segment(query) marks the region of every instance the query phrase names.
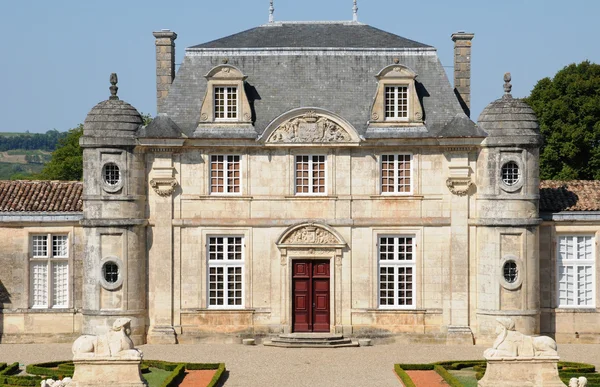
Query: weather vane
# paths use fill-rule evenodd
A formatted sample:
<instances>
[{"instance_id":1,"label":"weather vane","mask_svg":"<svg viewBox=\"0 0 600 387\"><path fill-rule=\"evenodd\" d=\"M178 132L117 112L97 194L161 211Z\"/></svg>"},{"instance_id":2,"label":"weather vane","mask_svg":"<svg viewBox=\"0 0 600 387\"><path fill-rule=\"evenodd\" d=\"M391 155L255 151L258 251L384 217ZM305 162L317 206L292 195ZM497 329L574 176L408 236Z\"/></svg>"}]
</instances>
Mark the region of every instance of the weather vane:
<instances>
[{"instance_id":1,"label":"weather vane","mask_svg":"<svg viewBox=\"0 0 600 387\"><path fill-rule=\"evenodd\" d=\"M354 0L353 3L353 22L358 22L358 11L357 0Z\"/></svg>"},{"instance_id":2,"label":"weather vane","mask_svg":"<svg viewBox=\"0 0 600 387\"><path fill-rule=\"evenodd\" d=\"M269 16L269 23L273 23L274 21L274 4L273 6L274 1L272 0L270 1Z\"/></svg>"}]
</instances>

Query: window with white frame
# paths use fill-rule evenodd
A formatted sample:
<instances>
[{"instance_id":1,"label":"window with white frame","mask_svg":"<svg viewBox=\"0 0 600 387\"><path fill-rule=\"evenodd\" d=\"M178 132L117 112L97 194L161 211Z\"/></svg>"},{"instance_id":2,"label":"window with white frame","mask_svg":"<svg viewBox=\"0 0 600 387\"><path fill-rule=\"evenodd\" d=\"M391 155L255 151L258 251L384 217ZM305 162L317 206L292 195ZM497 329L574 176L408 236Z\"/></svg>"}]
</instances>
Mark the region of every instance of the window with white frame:
<instances>
[{"instance_id":1,"label":"window with white frame","mask_svg":"<svg viewBox=\"0 0 600 387\"><path fill-rule=\"evenodd\" d=\"M381 194L410 194L412 191L412 154L389 154L387 155L381 155Z\"/></svg>"},{"instance_id":2,"label":"window with white frame","mask_svg":"<svg viewBox=\"0 0 600 387\"><path fill-rule=\"evenodd\" d=\"M239 308L243 307L244 263L244 238L241 236L209 236L207 240L208 274L208 304L209 308Z\"/></svg>"},{"instance_id":3,"label":"window with white frame","mask_svg":"<svg viewBox=\"0 0 600 387\"><path fill-rule=\"evenodd\" d=\"M380 236L378 243L379 276L378 280L379 288L379 307L383 309L391 309L414 308L416 304L415 299L415 277L416 273L415 262L415 238L411 235L400 235L398 236Z\"/></svg>"},{"instance_id":4,"label":"window with white frame","mask_svg":"<svg viewBox=\"0 0 600 387\"><path fill-rule=\"evenodd\" d=\"M237 87L230 86L228 87L220 87L214 87L214 115L216 120L232 120L238 118L238 96Z\"/></svg>"},{"instance_id":5,"label":"window with white frame","mask_svg":"<svg viewBox=\"0 0 600 387\"><path fill-rule=\"evenodd\" d=\"M385 86L385 116L386 120L408 120L409 114L409 89L408 85L398 85L394 86Z\"/></svg>"},{"instance_id":6,"label":"window with white frame","mask_svg":"<svg viewBox=\"0 0 600 387\"><path fill-rule=\"evenodd\" d=\"M241 157L238 155L211 155L210 169L210 187L211 193L224 194L241 194L241 172L240 163Z\"/></svg>"},{"instance_id":7,"label":"window with white frame","mask_svg":"<svg viewBox=\"0 0 600 387\"><path fill-rule=\"evenodd\" d=\"M590 235L566 235L558 237L557 259L558 289L558 307L595 307L595 245L594 236Z\"/></svg>"},{"instance_id":8,"label":"window with white frame","mask_svg":"<svg viewBox=\"0 0 600 387\"><path fill-rule=\"evenodd\" d=\"M326 194L326 170L325 166L326 160L326 155L297 155L295 162L295 185L297 194Z\"/></svg>"},{"instance_id":9,"label":"window with white frame","mask_svg":"<svg viewBox=\"0 0 600 387\"><path fill-rule=\"evenodd\" d=\"M31 244L32 252L30 262L30 304L32 308L67 308L69 297L68 236L56 234L31 235Z\"/></svg>"}]
</instances>

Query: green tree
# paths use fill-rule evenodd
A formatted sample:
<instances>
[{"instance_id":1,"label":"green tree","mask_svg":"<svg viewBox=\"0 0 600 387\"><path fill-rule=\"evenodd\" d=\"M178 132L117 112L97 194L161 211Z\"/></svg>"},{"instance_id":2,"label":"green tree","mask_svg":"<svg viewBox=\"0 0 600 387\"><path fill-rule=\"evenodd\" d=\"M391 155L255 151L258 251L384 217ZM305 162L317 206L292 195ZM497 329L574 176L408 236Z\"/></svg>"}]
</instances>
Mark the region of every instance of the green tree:
<instances>
[{"instance_id":1,"label":"green tree","mask_svg":"<svg viewBox=\"0 0 600 387\"><path fill-rule=\"evenodd\" d=\"M531 93L525 100L533 109L537 115L540 123L541 132L544 142L540 154L540 178L547 179L571 180L573 179L600 180L600 65L585 61L579 64L572 64L559 71L553 79L545 78L538 81Z\"/></svg>"},{"instance_id":2,"label":"green tree","mask_svg":"<svg viewBox=\"0 0 600 387\"><path fill-rule=\"evenodd\" d=\"M83 126L81 123L79 126L68 131L66 137L60 139L57 148L52 154L52 158L40 173L36 177L40 179L49 180L82 180L83 174L83 151L79 144L79 140L83 133Z\"/></svg>"}]
</instances>

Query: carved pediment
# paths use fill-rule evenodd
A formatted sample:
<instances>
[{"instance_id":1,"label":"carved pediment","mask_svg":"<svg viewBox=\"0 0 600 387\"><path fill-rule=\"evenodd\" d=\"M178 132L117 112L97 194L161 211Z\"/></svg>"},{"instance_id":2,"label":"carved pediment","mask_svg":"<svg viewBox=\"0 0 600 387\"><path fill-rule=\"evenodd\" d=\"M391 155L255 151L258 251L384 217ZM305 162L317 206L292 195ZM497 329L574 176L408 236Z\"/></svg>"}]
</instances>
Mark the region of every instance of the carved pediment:
<instances>
[{"instance_id":1,"label":"carved pediment","mask_svg":"<svg viewBox=\"0 0 600 387\"><path fill-rule=\"evenodd\" d=\"M335 244L339 243L338 239L334 235L328 231L324 229L313 226L306 226L293 231L283 242L285 244Z\"/></svg>"},{"instance_id":2,"label":"carved pediment","mask_svg":"<svg viewBox=\"0 0 600 387\"><path fill-rule=\"evenodd\" d=\"M318 114L313 111L309 111L304 114L287 120L280 124L273 132L266 142L271 143L346 143L353 142L353 138L347 130L331 119L322 115Z\"/></svg>"}]
</instances>

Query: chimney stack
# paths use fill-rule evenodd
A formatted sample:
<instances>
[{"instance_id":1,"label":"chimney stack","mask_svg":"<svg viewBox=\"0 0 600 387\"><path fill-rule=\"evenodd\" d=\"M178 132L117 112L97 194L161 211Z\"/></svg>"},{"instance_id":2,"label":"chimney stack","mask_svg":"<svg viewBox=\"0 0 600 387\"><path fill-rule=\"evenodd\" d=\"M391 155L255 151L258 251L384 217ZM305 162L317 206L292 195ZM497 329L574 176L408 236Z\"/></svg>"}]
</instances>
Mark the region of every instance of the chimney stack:
<instances>
[{"instance_id":1,"label":"chimney stack","mask_svg":"<svg viewBox=\"0 0 600 387\"><path fill-rule=\"evenodd\" d=\"M167 29L156 32L152 32L155 38L156 51L157 101L157 114L163 113L163 105L175 76L175 44L174 42L177 37L177 34Z\"/></svg>"},{"instance_id":2,"label":"chimney stack","mask_svg":"<svg viewBox=\"0 0 600 387\"><path fill-rule=\"evenodd\" d=\"M461 31L450 35L455 44L454 47L454 91L466 115L470 117L471 87L470 89L471 67L471 42L474 36L474 33L466 33Z\"/></svg>"}]
</instances>

